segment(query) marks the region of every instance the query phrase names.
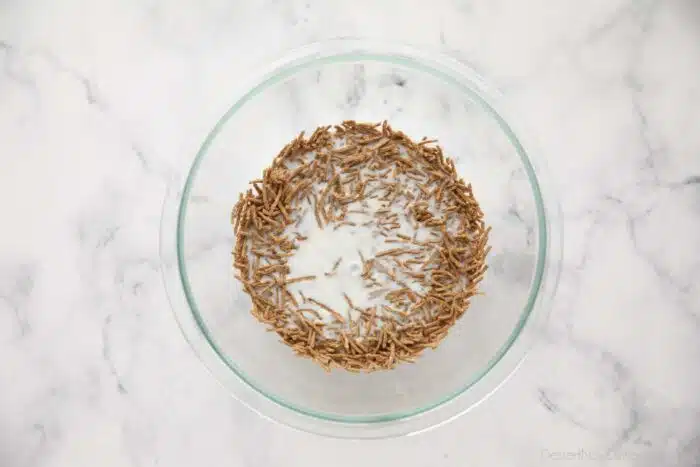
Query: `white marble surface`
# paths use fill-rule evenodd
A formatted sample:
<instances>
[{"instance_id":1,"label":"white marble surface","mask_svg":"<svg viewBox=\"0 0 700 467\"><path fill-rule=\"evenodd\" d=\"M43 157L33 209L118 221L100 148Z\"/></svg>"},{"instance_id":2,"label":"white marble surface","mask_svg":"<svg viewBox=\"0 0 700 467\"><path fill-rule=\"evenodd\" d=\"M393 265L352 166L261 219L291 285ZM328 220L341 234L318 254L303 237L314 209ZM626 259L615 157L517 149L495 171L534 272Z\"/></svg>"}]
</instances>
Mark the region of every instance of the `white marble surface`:
<instances>
[{"instance_id":1,"label":"white marble surface","mask_svg":"<svg viewBox=\"0 0 700 467\"><path fill-rule=\"evenodd\" d=\"M3 218L0 242L0 466L314 466L318 465L489 466L696 466L700 465L700 59L700 3L696 1L595 0L591 1L447 0L420 1L222 0L60 0L5 0L0 3L0 202ZM362 443L317 438L265 422L232 399L204 370L184 341L169 310L158 270L158 225L166 184L193 154L209 127L226 108L249 69L282 50L309 41L344 35L360 35L441 47L467 60L503 89L509 102L534 129L558 185L564 214L565 244L563 276L549 327L520 371L487 402L452 424L417 437Z\"/></svg>"}]
</instances>

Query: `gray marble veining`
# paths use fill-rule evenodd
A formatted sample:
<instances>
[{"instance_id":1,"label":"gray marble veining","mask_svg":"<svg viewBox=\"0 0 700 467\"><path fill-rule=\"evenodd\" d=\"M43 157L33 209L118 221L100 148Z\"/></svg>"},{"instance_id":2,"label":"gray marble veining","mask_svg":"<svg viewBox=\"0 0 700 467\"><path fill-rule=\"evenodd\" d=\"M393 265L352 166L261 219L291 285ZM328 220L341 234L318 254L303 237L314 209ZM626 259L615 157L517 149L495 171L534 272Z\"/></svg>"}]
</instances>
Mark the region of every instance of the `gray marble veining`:
<instances>
[{"instance_id":1,"label":"gray marble veining","mask_svg":"<svg viewBox=\"0 0 700 467\"><path fill-rule=\"evenodd\" d=\"M0 199L4 219L0 255L0 466L248 466L379 465L399 462L405 466L546 466L695 467L700 465L700 157L700 3L694 0L532 1L441 0L396 2L298 0L235 2L225 0L35 1L0 1ZM204 135L243 84L231 81L283 50L302 43L338 36L366 36L440 48L467 61L501 87L510 106L529 122L560 190L565 236L563 274L550 319L530 357L513 378L488 401L457 421L418 437L366 443L321 439L271 424L245 409L212 380L186 345L170 313L159 274L158 227L166 186L191 158ZM346 93L345 106L363 98L363 70L358 69Z\"/></svg>"}]
</instances>

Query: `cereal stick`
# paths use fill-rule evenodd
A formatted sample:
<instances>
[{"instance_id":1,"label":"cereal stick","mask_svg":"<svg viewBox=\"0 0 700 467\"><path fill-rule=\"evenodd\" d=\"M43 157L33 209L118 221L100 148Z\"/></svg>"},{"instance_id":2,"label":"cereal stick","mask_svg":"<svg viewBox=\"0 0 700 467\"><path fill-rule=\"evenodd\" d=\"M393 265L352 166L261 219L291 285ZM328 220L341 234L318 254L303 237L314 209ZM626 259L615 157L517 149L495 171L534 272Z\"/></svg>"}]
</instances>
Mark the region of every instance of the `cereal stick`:
<instances>
[{"instance_id":1,"label":"cereal stick","mask_svg":"<svg viewBox=\"0 0 700 467\"><path fill-rule=\"evenodd\" d=\"M321 302L315 299L309 297L308 301L315 304L329 313L340 322L345 323L346 321L341 314L337 312Z\"/></svg>"},{"instance_id":2,"label":"cereal stick","mask_svg":"<svg viewBox=\"0 0 700 467\"><path fill-rule=\"evenodd\" d=\"M315 280L317 276L313 275L306 275L308 276L303 276L290 279L287 279L284 283L285 285L289 285L295 283L306 281Z\"/></svg>"}]
</instances>

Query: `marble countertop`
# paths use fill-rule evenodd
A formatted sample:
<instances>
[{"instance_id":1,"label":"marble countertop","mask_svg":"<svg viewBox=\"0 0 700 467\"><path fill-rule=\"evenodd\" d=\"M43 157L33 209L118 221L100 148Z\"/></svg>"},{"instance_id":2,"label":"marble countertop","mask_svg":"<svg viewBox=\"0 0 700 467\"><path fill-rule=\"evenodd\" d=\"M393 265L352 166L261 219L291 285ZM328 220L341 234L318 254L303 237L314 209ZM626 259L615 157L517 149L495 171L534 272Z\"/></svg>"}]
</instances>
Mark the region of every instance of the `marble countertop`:
<instances>
[{"instance_id":1,"label":"marble countertop","mask_svg":"<svg viewBox=\"0 0 700 467\"><path fill-rule=\"evenodd\" d=\"M319 465L486 466L545 466L694 467L700 465L700 72L700 1L603 0L589 1L448 0L400 1L60 0L4 0L0 4L0 202L3 215L0 260L0 465L11 467L52 466L315 466ZM496 394L467 415L446 426L415 437L362 443L313 437L265 421L234 400L207 373L186 344L170 312L159 273L158 234L161 204L172 175L190 160L207 131L237 93L236 80L281 50L312 41L347 35L397 40L441 48L470 62L503 90L509 105L530 122L560 190L565 236L563 272L549 326L520 370Z\"/></svg>"}]
</instances>

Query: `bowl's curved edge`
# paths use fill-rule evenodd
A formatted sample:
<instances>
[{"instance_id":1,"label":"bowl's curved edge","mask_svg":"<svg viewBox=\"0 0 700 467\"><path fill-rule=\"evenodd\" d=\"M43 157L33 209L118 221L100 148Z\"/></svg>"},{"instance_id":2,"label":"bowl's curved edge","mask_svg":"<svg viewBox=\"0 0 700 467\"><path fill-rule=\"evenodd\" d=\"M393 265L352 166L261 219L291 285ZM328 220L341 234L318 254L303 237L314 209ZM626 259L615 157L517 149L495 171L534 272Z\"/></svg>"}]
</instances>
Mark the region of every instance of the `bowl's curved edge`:
<instances>
[{"instance_id":1,"label":"bowl's curved edge","mask_svg":"<svg viewBox=\"0 0 700 467\"><path fill-rule=\"evenodd\" d=\"M263 417L303 431L339 438L382 438L416 434L442 425L461 416L484 401L507 381L520 366L547 319L558 284L563 243L561 212L552 180L537 148L533 135L523 128L523 124L501 106L499 93L488 86L481 76L468 65L456 57L418 49L406 44L396 44L351 38L342 38L328 41L312 43L293 50L269 65L250 82L258 84L282 68L302 59L308 60L338 50L349 53L355 50L380 50L384 53L397 53L448 67L454 72L469 76L470 82L506 120L526 149L541 188L546 220L546 243L547 257L544 274L534 306L518 338L486 375L477 381L466 391L437 406L418 414L401 419L368 423L346 423L324 420L291 410L253 390L236 377L203 337L189 307L179 279L176 236L181 195L187 176L182 177L177 183L168 187L161 217L160 238L161 271L167 295L179 326L189 344L215 378L240 401Z\"/></svg>"}]
</instances>

